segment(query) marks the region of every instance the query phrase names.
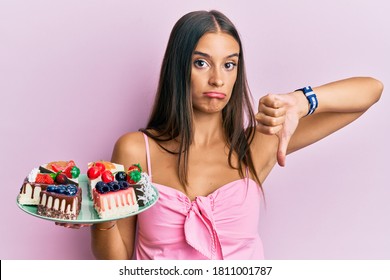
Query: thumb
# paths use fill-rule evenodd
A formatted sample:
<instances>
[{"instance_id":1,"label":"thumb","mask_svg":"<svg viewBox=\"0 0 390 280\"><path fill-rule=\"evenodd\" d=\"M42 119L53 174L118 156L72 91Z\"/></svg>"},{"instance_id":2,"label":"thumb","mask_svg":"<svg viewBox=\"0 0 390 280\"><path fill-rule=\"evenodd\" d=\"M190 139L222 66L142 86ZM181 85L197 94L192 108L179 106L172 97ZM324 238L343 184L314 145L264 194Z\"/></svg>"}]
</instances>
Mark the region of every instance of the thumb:
<instances>
[{"instance_id":1,"label":"thumb","mask_svg":"<svg viewBox=\"0 0 390 280\"><path fill-rule=\"evenodd\" d=\"M277 154L277 161L279 165L283 167L285 166L287 150L289 141L290 141L291 136L286 135L283 133L279 136L279 140Z\"/></svg>"}]
</instances>

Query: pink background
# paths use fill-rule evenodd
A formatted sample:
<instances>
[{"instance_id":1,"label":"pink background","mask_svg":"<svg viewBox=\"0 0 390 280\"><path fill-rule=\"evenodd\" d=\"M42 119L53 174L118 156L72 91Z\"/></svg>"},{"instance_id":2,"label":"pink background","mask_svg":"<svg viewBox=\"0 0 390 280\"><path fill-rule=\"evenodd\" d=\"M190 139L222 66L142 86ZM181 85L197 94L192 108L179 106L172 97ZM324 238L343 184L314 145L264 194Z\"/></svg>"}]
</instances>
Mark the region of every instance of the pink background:
<instances>
[{"instance_id":1,"label":"pink background","mask_svg":"<svg viewBox=\"0 0 390 280\"><path fill-rule=\"evenodd\" d=\"M52 222L32 217L19 210L15 202L23 179L33 167L54 160L75 160L85 174L87 162L98 159L109 159L115 140L124 133L144 126L152 104L163 54L172 25L186 12L202 9L219 9L231 18L241 33L246 54L249 83L256 100L266 93L288 92L304 85L317 85L351 76L365 75L377 77L386 85L390 85L390 20L388 13L390 6L385 0L269 1L253 1L244 5L242 1L43 1L4 1L0 1L0 92L1 96L0 125L1 136L0 165L2 184L0 239L0 259L91 259L89 229L73 230L55 226ZM390 188L388 182L389 97L385 89L382 99L359 120L328 138L289 157L285 168L276 167L264 185L267 203L263 209L260 229L267 259L390 259Z\"/></svg>"}]
</instances>

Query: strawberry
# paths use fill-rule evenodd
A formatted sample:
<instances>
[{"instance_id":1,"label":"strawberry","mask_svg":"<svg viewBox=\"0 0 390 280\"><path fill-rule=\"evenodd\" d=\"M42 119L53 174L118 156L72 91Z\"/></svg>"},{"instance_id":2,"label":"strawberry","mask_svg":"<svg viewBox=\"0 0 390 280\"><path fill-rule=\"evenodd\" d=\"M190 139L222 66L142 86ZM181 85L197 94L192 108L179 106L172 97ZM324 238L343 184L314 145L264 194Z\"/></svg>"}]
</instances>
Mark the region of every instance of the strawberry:
<instances>
[{"instance_id":1,"label":"strawberry","mask_svg":"<svg viewBox=\"0 0 390 280\"><path fill-rule=\"evenodd\" d=\"M54 172L58 172L63 170L64 168L64 167L54 163L52 165L51 163L51 168Z\"/></svg>"},{"instance_id":2,"label":"strawberry","mask_svg":"<svg viewBox=\"0 0 390 280\"><path fill-rule=\"evenodd\" d=\"M71 169L73 167L66 167L63 171L63 172L68 178L72 178Z\"/></svg>"},{"instance_id":3,"label":"strawberry","mask_svg":"<svg viewBox=\"0 0 390 280\"><path fill-rule=\"evenodd\" d=\"M65 169L71 170L71 168L75 166L75 162L72 160L70 161L68 161L68 162L63 170L67 170Z\"/></svg>"},{"instance_id":4,"label":"strawberry","mask_svg":"<svg viewBox=\"0 0 390 280\"><path fill-rule=\"evenodd\" d=\"M131 184L136 184L141 178L141 172L138 170L133 170L129 172L128 171L127 182Z\"/></svg>"},{"instance_id":5,"label":"strawberry","mask_svg":"<svg viewBox=\"0 0 390 280\"><path fill-rule=\"evenodd\" d=\"M53 178L49 175L51 174L42 173L38 173L35 180L35 183L42 184L53 184L54 182Z\"/></svg>"},{"instance_id":6,"label":"strawberry","mask_svg":"<svg viewBox=\"0 0 390 280\"><path fill-rule=\"evenodd\" d=\"M106 170L102 173L101 178L104 183L108 183L114 181L114 177L111 171L107 170Z\"/></svg>"},{"instance_id":7,"label":"strawberry","mask_svg":"<svg viewBox=\"0 0 390 280\"><path fill-rule=\"evenodd\" d=\"M80 173L80 169L76 166L74 166L72 167L70 173L71 171L72 178L78 178Z\"/></svg>"},{"instance_id":8,"label":"strawberry","mask_svg":"<svg viewBox=\"0 0 390 280\"><path fill-rule=\"evenodd\" d=\"M92 180L98 178L101 174L101 172L99 168L95 166L93 166L88 169L87 174L88 178Z\"/></svg>"},{"instance_id":9,"label":"strawberry","mask_svg":"<svg viewBox=\"0 0 390 280\"><path fill-rule=\"evenodd\" d=\"M140 164L135 164L131 165L128 169L128 173L130 173L134 170L136 170L140 172L142 172L142 168L141 168Z\"/></svg>"},{"instance_id":10,"label":"strawberry","mask_svg":"<svg viewBox=\"0 0 390 280\"><path fill-rule=\"evenodd\" d=\"M63 172L68 178L76 178L78 177L80 173L80 169L78 167L74 166L68 166L68 168L67 166Z\"/></svg>"},{"instance_id":11,"label":"strawberry","mask_svg":"<svg viewBox=\"0 0 390 280\"><path fill-rule=\"evenodd\" d=\"M67 168L75 166L75 162L72 160L71 160L67 162L60 161L62 162L55 162L51 164L51 166L52 170L56 172L63 171Z\"/></svg>"},{"instance_id":12,"label":"strawberry","mask_svg":"<svg viewBox=\"0 0 390 280\"><path fill-rule=\"evenodd\" d=\"M49 174L44 174L46 175L45 178L45 183L48 184L53 184L54 182L54 181L53 177Z\"/></svg>"},{"instance_id":13,"label":"strawberry","mask_svg":"<svg viewBox=\"0 0 390 280\"><path fill-rule=\"evenodd\" d=\"M102 174L106 169L106 165L105 167L104 163L100 162L95 162L93 165L97 167L100 171Z\"/></svg>"}]
</instances>

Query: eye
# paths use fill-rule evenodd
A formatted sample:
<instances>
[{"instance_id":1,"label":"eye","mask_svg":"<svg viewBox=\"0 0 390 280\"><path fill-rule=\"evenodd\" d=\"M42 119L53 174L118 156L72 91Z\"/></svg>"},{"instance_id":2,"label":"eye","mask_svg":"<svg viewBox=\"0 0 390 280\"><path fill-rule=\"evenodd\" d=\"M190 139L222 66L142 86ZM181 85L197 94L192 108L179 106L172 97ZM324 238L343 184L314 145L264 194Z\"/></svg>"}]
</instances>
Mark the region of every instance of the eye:
<instances>
[{"instance_id":1,"label":"eye","mask_svg":"<svg viewBox=\"0 0 390 280\"><path fill-rule=\"evenodd\" d=\"M205 68L209 66L207 62L203 60L199 59L194 61L194 65L198 68Z\"/></svg>"},{"instance_id":2,"label":"eye","mask_svg":"<svg viewBox=\"0 0 390 280\"><path fill-rule=\"evenodd\" d=\"M235 68L237 64L233 62L227 62L229 63L225 63L224 68L225 66L225 69L229 70L229 71L234 69Z\"/></svg>"}]
</instances>

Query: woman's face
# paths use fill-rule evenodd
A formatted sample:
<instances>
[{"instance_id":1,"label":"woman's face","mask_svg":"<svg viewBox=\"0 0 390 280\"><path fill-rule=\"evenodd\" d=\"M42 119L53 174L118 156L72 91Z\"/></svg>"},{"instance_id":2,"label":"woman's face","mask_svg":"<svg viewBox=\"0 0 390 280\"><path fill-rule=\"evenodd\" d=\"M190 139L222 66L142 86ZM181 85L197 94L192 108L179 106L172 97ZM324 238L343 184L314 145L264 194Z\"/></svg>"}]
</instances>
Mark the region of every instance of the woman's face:
<instances>
[{"instance_id":1,"label":"woman's face","mask_svg":"<svg viewBox=\"0 0 390 280\"><path fill-rule=\"evenodd\" d=\"M195 49L192 57L191 88L191 93L194 111L199 111L209 113L219 112L223 109L230 99L237 76L237 69L240 49L238 43L232 36L225 33L217 32L219 33L207 33L201 37Z\"/></svg>"}]
</instances>

